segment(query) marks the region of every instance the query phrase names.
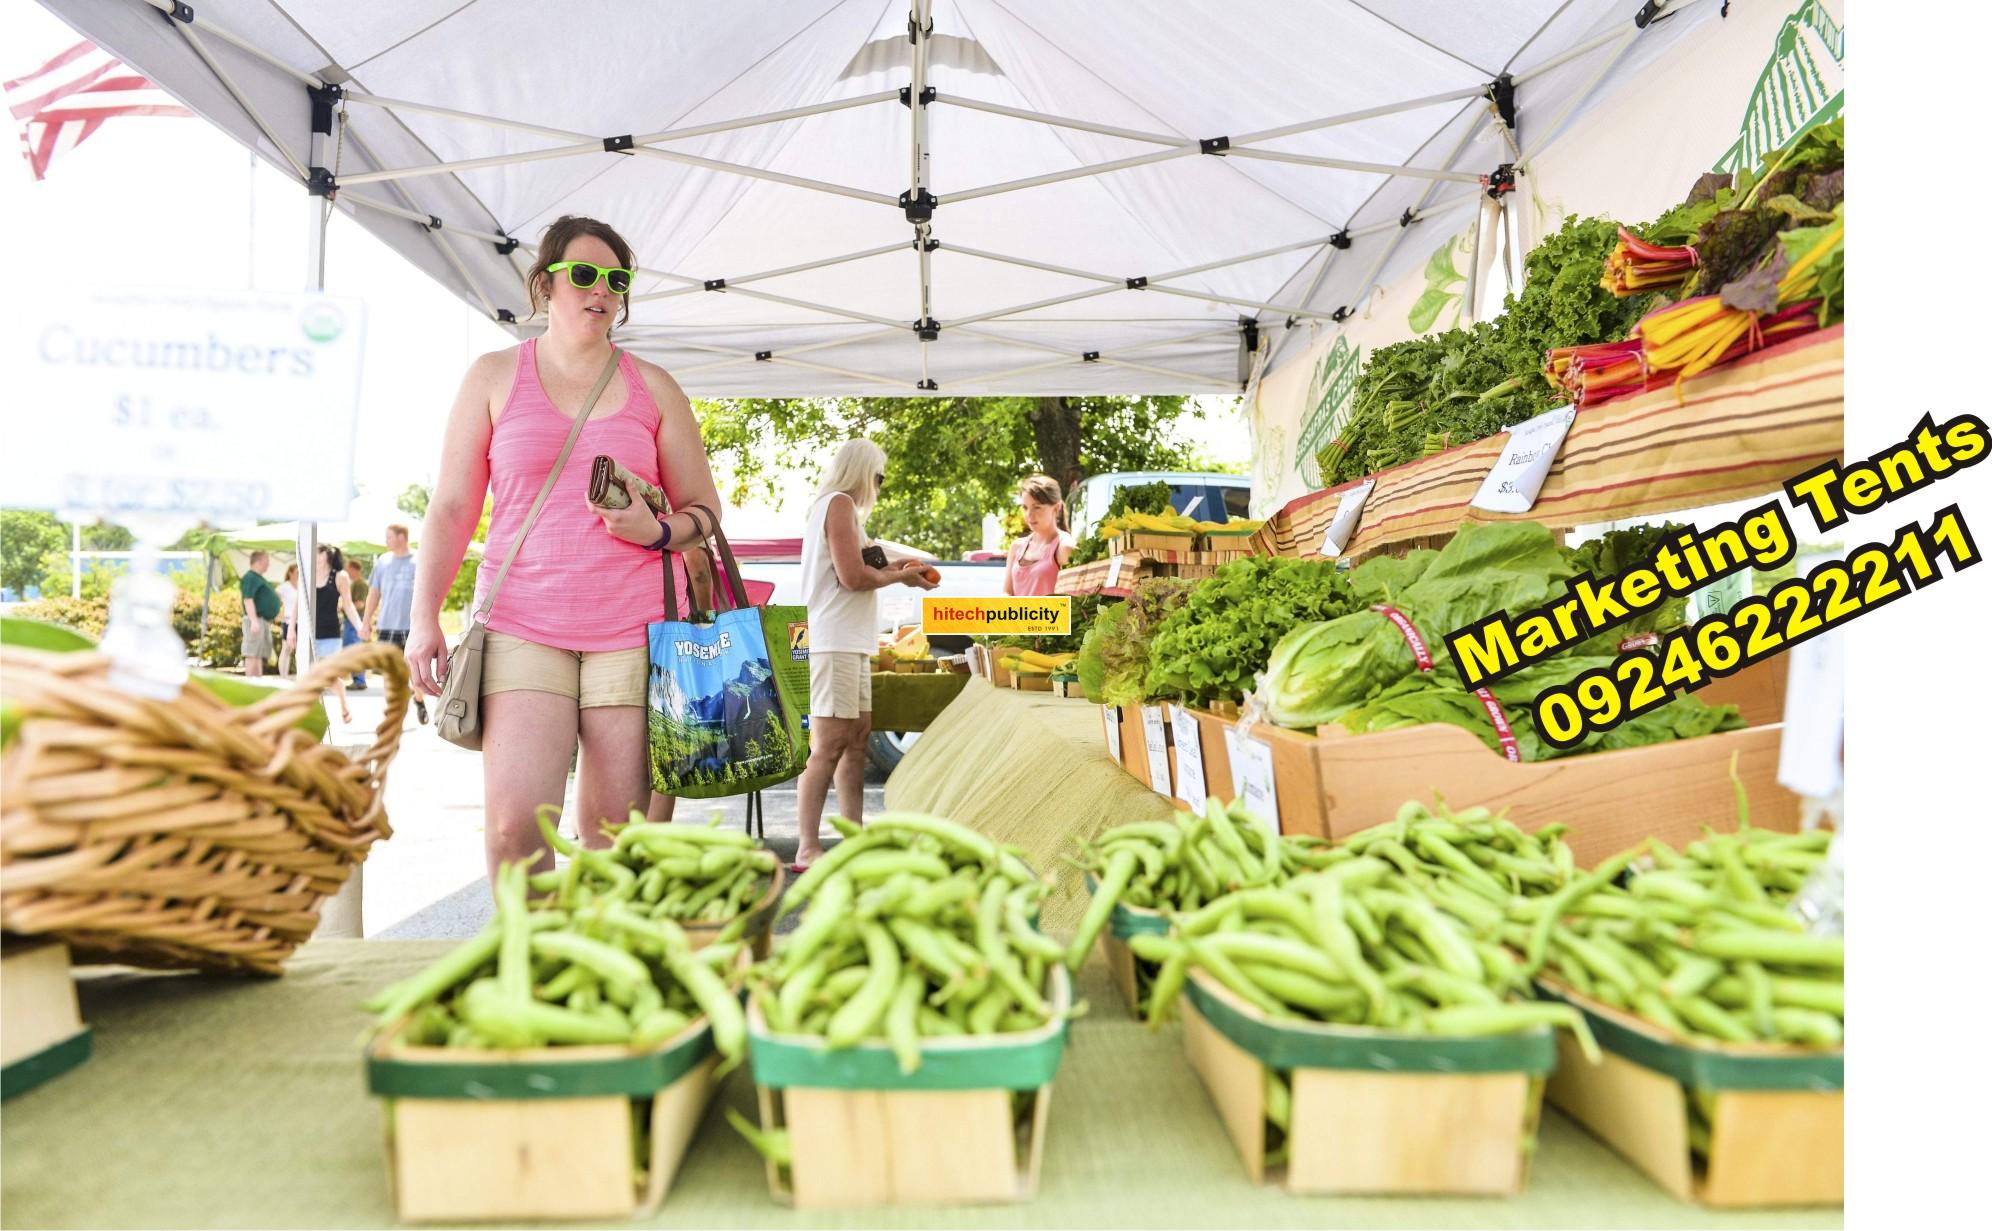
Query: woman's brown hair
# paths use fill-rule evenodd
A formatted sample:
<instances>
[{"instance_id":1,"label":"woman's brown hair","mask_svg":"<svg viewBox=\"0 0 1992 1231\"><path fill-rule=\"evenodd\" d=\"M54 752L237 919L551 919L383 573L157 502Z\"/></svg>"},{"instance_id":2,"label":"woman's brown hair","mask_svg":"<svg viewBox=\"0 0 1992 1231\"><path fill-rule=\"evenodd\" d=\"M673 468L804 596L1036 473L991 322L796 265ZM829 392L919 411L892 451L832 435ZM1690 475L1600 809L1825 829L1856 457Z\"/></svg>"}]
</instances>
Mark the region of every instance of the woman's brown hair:
<instances>
[{"instance_id":1,"label":"woman's brown hair","mask_svg":"<svg viewBox=\"0 0 1992 1231\"><path fill-rule=\"evenodd\" d=\"M585 216L563 215L548 227L542 238L536 260L525 277L531 313L536 315L545 310L550 294L548 267L561 261L568 245L577 239L589 236L602 240L613 250L620 265L633 270L637 264L631 247L616 230L607 224ZM615 325L620 326L626 323L629 315L629 296L620 295L621 309Z\"/></svg>"},{"instance_id":2,"label":"woman's brown hair","mask_svg":"<svg viewBox=\"0 0 1992 1231\"><path fill-rule=\"evenodd\" d=\"M1034 503L1045 507L1058 508L1062 503L1062 490L1057 480L1043 474L1036 474L1023 479L1019 486L1019 492ZM1061 508L1057 520L1061 529L1065 527L1065 517Z\"/></svg>"}]
</instances>

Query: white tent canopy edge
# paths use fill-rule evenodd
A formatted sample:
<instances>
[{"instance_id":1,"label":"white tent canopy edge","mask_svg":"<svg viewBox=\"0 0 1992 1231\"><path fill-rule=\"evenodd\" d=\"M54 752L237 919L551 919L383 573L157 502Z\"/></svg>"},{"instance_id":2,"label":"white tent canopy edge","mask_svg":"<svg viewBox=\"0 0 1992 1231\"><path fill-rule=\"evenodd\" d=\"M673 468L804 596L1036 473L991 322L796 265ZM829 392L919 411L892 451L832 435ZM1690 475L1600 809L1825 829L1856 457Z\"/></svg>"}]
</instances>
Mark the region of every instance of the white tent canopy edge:
<instances>
[{"instance_id":1,"label":"white tent canopy edge","mask_svg":"<svg viewBox=\"0 0 1992 1231\"><path fill-rule=\"evenodd\" d=\"M380 9L306 0L66 0L57 12L521 337L533 333L520 283L537 230L563 212L610 218L644 255L625 343L670 369L693 396L1236 392L1277 359L1293 324L1341 318L1476 217L1485 174L1526 165L1566 124L1716 7L1710 0L1524 0L1467 11L1431 0L1319 0L1240 11L1207 3L1056 5L1019 0L786 0L744 12L564 11L553 24L528 0L422 1ZM516 72L521 29L546 72ZM960 189L930 185L936 154ZM307 283L322 285L322 248Z\"/></svg>"}]
</instances>

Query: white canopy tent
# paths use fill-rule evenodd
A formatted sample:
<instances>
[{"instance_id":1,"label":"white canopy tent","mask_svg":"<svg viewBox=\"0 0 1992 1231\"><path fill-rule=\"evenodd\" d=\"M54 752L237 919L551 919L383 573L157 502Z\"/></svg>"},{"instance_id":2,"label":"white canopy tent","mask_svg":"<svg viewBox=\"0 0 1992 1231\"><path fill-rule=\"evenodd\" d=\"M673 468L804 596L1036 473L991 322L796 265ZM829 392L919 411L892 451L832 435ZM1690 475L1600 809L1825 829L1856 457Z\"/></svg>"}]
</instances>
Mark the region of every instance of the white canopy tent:
<instances>
[{"instance_id":1,"label":"white canopy tent","mask_svg":"<svg viewBox=\"0 0 1992 1231\"><path fill-rule=\"evenodd\" d=\"M1296 323L1357 311L1372 288L1415 266L1474 217L1486 176L1521 167L1576 116L1718 7L1713 0L1518 0L1466 5L1446 0L1192 0L1163 4L1116 0L781 0L735 5L426 0L362 6L338 0L43 0L60 16L373 231L425 271L522 337L533 332L520 279L546 223L579 212L616 224L642 259L626 344L670 369L693 396L1239 392Z\"/></svg>"},{"instance_id":2,"label":"white canopy tent","mask_svg":"<svg viewBox=\"0 0 1992 1231\"><path fill-rule=\"evenodd\" d=\"M58 16L299 181L315 214L306 289L323 288L325 222L336 207L521 338L534 333L522 282L540 234L555 217L576 212L612 222L640 254L624 345L668 368L692 396L1238 393L1278 362L1296 325L1356 313L1375 287L1421 264L1573 120L1717 9L1716 0L1177 0L775 0L735 5L516 0L200 0L42 0ZM313 554L316 527L301 525L298 558Z\"/></svg>"}]
</instances>

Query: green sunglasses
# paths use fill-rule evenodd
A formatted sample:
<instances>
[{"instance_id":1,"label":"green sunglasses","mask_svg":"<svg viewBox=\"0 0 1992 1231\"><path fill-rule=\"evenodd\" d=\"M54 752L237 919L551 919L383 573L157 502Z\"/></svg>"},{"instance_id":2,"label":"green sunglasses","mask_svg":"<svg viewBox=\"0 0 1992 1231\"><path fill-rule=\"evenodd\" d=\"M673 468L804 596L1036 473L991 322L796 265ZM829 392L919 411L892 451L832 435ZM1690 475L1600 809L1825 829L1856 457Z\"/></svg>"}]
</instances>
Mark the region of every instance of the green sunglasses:
<instances>
[{"instance_id":1,"label":"green sunglasses","mask_svg":"<svg viewBox=\"0 0 1992 1231\"><path fill-rule=\"evenodd\" d=\"M620 295L627 292L634 274L633 270L621 268L605 268L585 261L563 261L548 266L547 273L566 271L571 285L578 289L588 289L594 285L598 277L604 277L609 291Z\"/></svg>"}]
</instances>

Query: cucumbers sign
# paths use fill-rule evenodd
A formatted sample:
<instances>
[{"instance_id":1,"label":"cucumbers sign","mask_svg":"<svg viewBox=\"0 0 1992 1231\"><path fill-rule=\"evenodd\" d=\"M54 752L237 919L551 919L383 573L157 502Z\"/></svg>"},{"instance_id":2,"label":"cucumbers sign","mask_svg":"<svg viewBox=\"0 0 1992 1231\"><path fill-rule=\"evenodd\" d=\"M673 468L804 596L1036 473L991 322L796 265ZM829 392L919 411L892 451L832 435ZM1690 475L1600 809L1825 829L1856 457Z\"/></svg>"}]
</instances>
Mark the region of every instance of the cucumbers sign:
<instances>
[{"instance_id":1,"label":"cucumbers sign","mask_svg":"<svg viewBox=\"0 0 1992 1231\"><path fill-rule=\"evenodd\" d=\"M0 360L23 381L0 414L10 447L0 468L11 505L105 513L195 513L223 519L342 519L348 514L364 330L364 303L321 295L149 290L100 292L55 302L29 327L0 334ZM294 465L299 446L309 450L310 465Z\"/></svg>"}]
</instances>

